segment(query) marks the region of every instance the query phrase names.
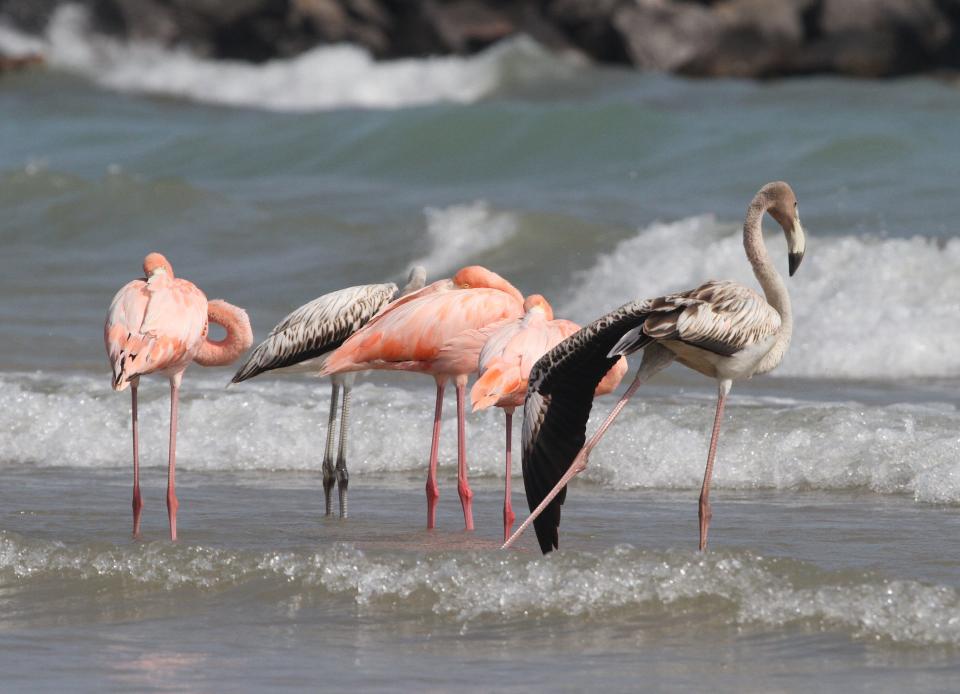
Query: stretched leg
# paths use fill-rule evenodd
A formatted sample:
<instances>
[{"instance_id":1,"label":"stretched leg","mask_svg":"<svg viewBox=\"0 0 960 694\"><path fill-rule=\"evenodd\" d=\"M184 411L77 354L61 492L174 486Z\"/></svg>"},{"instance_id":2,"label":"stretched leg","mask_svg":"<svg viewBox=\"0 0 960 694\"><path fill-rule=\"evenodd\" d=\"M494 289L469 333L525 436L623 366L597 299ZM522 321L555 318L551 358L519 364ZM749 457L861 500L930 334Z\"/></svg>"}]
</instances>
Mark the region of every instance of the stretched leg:
<instances>
[{"instance_id":1,"label":"stretched leg","mask_svg":"<svg viewBox=\"0 0 960 694\"><path fill-rule=\"evenodd\" d=\"M139 379L138 377L131 380L132 416L133 466L133 495L132 499L133 519L133 538L139 538L140 532L142 509L143 505L139 485L139 444L138 421L138 405L137 392Z\"/></svg>"},{"instance_id":2,"label":"stretched leg","mask_svg":"<svg viewBox=\"0 0 960 694\"><path fill-rule=\"evenodd\" d=\"M731 380L724 380L719 383L717 404L702 487L699 499L699 526L700 530L699 543L699 550L704 551L706 546L710 521L712 517L712 512L709 500L709 495L713 468L726 397L731 387Z\"/></svg>"},{"instance_id":3,"label":"stretched leg","mask_svg":"<svg viewBox=\"0 0 960 694\"><path fill-rule=\"evenodd\" d=\"M472 503L473 493L469 486L466 456L465 411L465 390L468 376L458 376L456 382L458 433L458 490L463 510L465 525L465 530L472 531L474 527L472 511Z\"/></svg>"},{"instance_id":4,"label":"stretched leg","mask_svg":"<svg viewBox=\"0 0 960 694\"><path fill-rule=\"evenodd\" d=\"M333 460L333 453L335 441L336 421L338 405L340 385L337 380L332 380L330 408L325 452L322 467L322 477L325 501L325 515L329 517L332 513L331 506L331 495L335 480L335 476Z\"/></svg>"},{"instance_id":5,"label":"stretched leg","mask_svg":"<svg viewBox=\"0 0 960 694\"><path fill-rule=\"evenodd\" d=\"M436 519L436 509L439 493L436 475L437 471L438 453L443 397L446 382L446 378L436 377L437 386L436 393L435 413L430 456L426 485L427 507L428 505L427 529L435 529Z\"/></svg>"},{"instance_id":6,"label":"stretched leg","mask_svg":"<svg viewBox=\"0 0 960 694\"><path fill-rule=\"evenodd\" d=\"M170 538L173 542L177 539L176 522L178 503L175 492L176 435L177 431L179 388L182 374L177 374L170 379L171 387L170 427L169 440L168 478L167 503L170 533Z\"/></svg>"},{"instance_id":7,"label":"stretched leg","mask_svg":"<svg viewBox=\"0 0 960 694\"><path fill-rule=\"evenodd\" d=\"M342 409L338 459L336 465L336 477L338 485L338 490L340 513L340 518L347 518L347 494L349 479L346 462L346 455L348 443L348 426L351 390L353 385L349 379L344 384L343 402Z\"/></svg>"},{"instance_id":8,"label":"stretched leg","mask_svg":"<svg viewBox=\"0 0 960 694\"><path fill-rule=\"evenodd\" d=\"M504 543L508 539L510 531L515 520L515 515L512 509L511 471L512 465L511 453L512 451L512 420L514 408L505 408L506 435L505 450L505 486L503 512L504 534Z\"/></svg>"},{"instance_id":9,"label":"stretched leg","mask_svg":"<svg viewBox=\"0 0 960 694\"><path fill-rule=\"evenodd\" d=\"M587 442L577 455L568 469L555 486L502 546L501 550L509 548L543 511L572 478L584 470L590 453L642 383L673 362L673 353L654 342L644 350L644 356L635 379L597 431Z\"/></svg>"}]
</instances>

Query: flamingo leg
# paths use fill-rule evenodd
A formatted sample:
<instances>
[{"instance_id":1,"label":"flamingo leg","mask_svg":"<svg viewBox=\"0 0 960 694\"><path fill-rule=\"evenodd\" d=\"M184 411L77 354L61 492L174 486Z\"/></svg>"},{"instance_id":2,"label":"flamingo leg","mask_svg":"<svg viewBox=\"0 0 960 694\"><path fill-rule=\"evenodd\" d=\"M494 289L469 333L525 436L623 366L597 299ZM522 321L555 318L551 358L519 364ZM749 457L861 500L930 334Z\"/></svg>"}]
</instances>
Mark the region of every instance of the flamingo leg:
<instances>
[{"instance_id":1,"label":"flamingo leg","mask_svg":"<svg viewBox=\"0 0 960 694\"><path fill-rule=\"evenodd\" d=\"M348 381L344 386L338 458L335 469L338 488L340 518L347 518L347 494L349 479L346 462L346 454L348 443L348 427L351 391L352 385Z\"/></svg>"},{"instance_id":2,"label":"flamingo leg","mask_svg":"<svg viewBox=\"0 0 960 694\"><path fill-rule=\"evenodd\" d=\"M642 383L670 364L674 358L673 353L654 342L644 350L644 356L634 380L596 432L578 453L568 469L555 486L502 546L501 550L509 548L543 511L572 478L584 470L590 453Z\"/></svg>"},{"instance_id":3,"label":"flamingo leg","mask_svg":"<svg viewBox=\"0 0 960 694\"><path fill-rule=\"evenodd\" d=\"M465 409L465 393L467 376L457 377L456 386L458 431L458 491L461 501L464 516L465 530L472 531L474 527L472 509L472 499L474 495L469 486L466 456Z\"/></svg>"},{"instance_id":4,"label":"flamingo leg","mask_svg":"<svg viewBox=\"0 0 960 694\"><path fill-rule=\"evenodd\" d=\"M139 378L134 378L131 382L132 418L133 475L133 494L132 499L133 521L133 535L135 539L140 537L141 517L143 504L140 491L139 478L139 442L138 419L138 401L137 394Z\"/></svg>"},{"instance_id":5,"label":"flamingo leg","mask_svg":"<svg viewBox=\"0 0 960 694\"><path fill-rule=\"evenodd\" d=\"M443 398L446 380L439 377L435 380L437 384L434 422L430 456L426 486L427 508L428 513L427 520L427 529L435 529L436 521L436 509L439 493L437 482L437 473L438 451Z\"/></svg>"},{"instance_id":6,"label":"flamingo leg","mask_svg":"<svg viewBox=\"0 0 960 694\"><path fill-rule=\"evenodd\" d=\"M712 512L709 500L709 495L716 452L726 398L731 386L731 381L725 380L719 384L716 412L712 431L707 460L699 501L698 511L699 521L699 550L704 551L706 547L709 527L712 516Z\"/></svg>"},{"instance_id":7,"label":"flamingo leg","mask_svg":"<svg viewBox=\"0 0 960 694\"><path fill-rule=\"evenodd\" d=\"M176 521L177 511L179 504L175 492L176 436L177 432L180 373L171 378L171 396L169 446L168 473L167 504L170 534L170 540L174 542L177 538Z\"/></svg>"},{"instance_id":8,"label":"flamingo leg","mask_svg":"<svg viewBox=\"0 0 960 694\"><path fill-rule=\"evenodd\" d=\"M331 386L330 410L329 414L325 453L322 465L322 477L325 501L325 516L332 516L331 503L331 497L335 479L333 456L340 385L338 381L334 379Z\"/></svg>"},{"instance_id":9,"label":"flamingo leg","mask_svg":"<svg viewBox=\"0 0 960 694\"><path fill-rule=\"evenodd\" d=\"M514 408L505 408L506 437L505 444L505 484L503 513L504 535L504 543L508 539L510 531L515 520L515 515L512 509L512 491L511 487L512 463L512 420Z\"/></svg>"}]
</instances>

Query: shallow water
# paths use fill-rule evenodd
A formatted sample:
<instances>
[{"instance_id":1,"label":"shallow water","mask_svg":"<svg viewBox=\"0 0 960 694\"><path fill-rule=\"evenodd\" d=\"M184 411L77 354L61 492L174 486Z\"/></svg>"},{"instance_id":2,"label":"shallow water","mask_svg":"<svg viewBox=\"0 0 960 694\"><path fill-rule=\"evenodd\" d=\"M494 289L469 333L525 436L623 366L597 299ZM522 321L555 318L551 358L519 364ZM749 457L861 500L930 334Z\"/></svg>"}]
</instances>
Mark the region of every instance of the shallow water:
<instances>
[{"instance_id":1,"label":"shallow water","mask_svg":"<svg viewBox=\"0 0 960 694\"><path fill-rule=\"evenodd\" d=\"M960 462L959 245L956 220L960 90L930 79L876 83L818 78L768 83L698 82L598 69L519 39L475 57L376 64L354 48L322 48L299 59L254 67L210 62L149 46L115 44L84 33L80 16L66 13L45 37L22 37L0 28L0 51L25 46L44 51L53 69L5 77L0 92L0 471L0 669L6 690L251 690L285 688L579 690L599 683L612 689L758 691L950 691L960 659ZM140 393L146 541L130 541L129 399L110 392L101 339L102 317L116 288L138 274L146 251L165 251L179 275L249 310L258 339L291 309L327 291L358 283L397 281L418 261L437 279L468 263L488 264L525 291L545 293L559 315L585 322L622 303L723 276L751 283L737 231L745 206L762 182L782 177L795 187L809 236L805 262L789 283L797 323L793 346L777 373L735 386L725 421L716 471L710 553L696 554L696 499L713 411L713 384L676 367L665 372L629 406L567 498L559 554L541 559L530 536L517 552L499 553L502 414L486 411L467 420L477 531L464 535L454 480L452 398L444 416L439 530L424 531L423 481L433 388L429 380L372 374L355 389L350 521L322 519L318 469L328 403L325 381L266 377L225 390L231 371L191 368L184 379L179 446L180 543L166 543L163 495L167 413L166 384L147 378ZM783 240L769 232L770 255L785 269ZM613 405L598 400L592 426Z\"/></svg>"}]
</instances>

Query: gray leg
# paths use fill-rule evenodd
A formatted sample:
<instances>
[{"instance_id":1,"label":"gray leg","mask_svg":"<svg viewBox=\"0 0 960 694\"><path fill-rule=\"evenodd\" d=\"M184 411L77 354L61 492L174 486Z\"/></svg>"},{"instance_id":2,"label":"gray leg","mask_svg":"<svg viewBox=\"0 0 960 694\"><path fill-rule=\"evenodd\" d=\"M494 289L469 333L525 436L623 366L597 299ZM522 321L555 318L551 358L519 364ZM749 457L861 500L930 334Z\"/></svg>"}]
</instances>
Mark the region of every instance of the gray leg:
<instances>
[{"instance_id":1,"label":"gray leg","mask_svg":"<svg viewBox=\"0 0 960 694\"><path fill-rule=\"evenodd\" d=\"M335 442L335 429L339 397L340 385L337 381L333 381L331 391L330 410L325 453L322 465L323 485L325 500L325 515L330 516L332 512L331 507L331 495L335 480L335 476L333 460L333 453Z\"/></svg>"},{"instance_id":2,"label":"gray leg","mask_svg":"<svg viewBox=\"0 0 960 694\"><path fill-rule=\"evenodd\" d=\"M346 462L346 458L348 443L348 435L350 399L352 384L348 381L344 386L338 459L336 465L336 470L341 518L347 518L347 494L349 479Z\"/></svg>"}]
</instances>

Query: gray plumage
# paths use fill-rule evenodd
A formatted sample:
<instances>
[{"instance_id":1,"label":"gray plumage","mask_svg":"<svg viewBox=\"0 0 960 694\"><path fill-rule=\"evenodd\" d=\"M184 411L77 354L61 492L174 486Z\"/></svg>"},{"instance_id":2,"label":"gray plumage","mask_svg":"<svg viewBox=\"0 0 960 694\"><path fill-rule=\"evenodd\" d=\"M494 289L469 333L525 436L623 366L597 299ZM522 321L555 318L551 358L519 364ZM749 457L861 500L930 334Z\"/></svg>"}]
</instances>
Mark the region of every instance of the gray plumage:
<instances>
[{"instance_id":1,"label":"gray plumage","mask_svg":"<svg viewBox=\"0 0 960 694\"><path fill-rule=\"evenodd\" d=\"M322 296L300 307L283 319L251 354L232 379L233 384L267 371L282 369L288 371L319 372L328 355L368 322L393 300L420 289L425 285L426 273L423 267L415 266L410 272L407 285L400 292L394 283L361 285L335 291ZM349 422L350 398L354 374L332 376L330 409L326 445L322 466L326 513L331 516L331 494L334 483L338 487L341 518L347 518L347 491L349 479L346 462ZM341 387L343 391L340 424L339 450L335 467L333 459L337 413Z\"/></svg>"},{"instance_id":2,"label":"gray plumage","mask_svg":"<svg viewBox=\"0 0 960 694\"><path fill-rule=\"evenodd\" d=\"M425 284L426 274L423 267L415 266L410 272L407 283L401 291L392 283L361 285L334 291L317 298L293 311L271 330L267 338L257 346L233 377L232 383L241 382L269 370L284 369L291 371L318 372L326 356L367 323L387 304L399 297L421 289Z\"/></svg>"},{"instance_id":3,"label":"gray plumage","mask_svg":"<svg viewBox=\"0 0 960 694\"><path fill-rule=\"evenodd\" d=\"M232 382L237 383L269 370L287 368L322 357L338 347L400 293L394 283L355 286L328 293L298 308L283 319L255 349L233 377ZM313 366L319 371L319 364L313 361Z\"/></svg>"},{"instance_id":4,"label":"gray plumage","mask_svg":"<svg viewBox=\"0 0 960 694\"><path fill-rule=\"evenodd\" d=\"M733 281L710 281L693 290L627 304L591 323L545 354L531 370L525 404L522 445L522 463L526 493L532 515L503 546L507 547L532 520L544 554L558 547L558 530L566 489L562 486L585 467L589 453L639 385L675 360L718 381L718 404L700 499L700 550L705 547L710 518L709 489L723 406L733 381L769 371L779 365L790 342L793 328L792 310L787 289L768 256L763 241L761 219L768 212L782 227L787 241L790 275L796 271L805 251L805 236L799 220L797 199L788 184L777 180L762 187L748 206L743 235L744 250L764 295ZM644 357L633 384L585 447L585 430L596 386L617 358L644 349Z\"/></svg>"},{"instance_id":5,"label":"gray plumage","mask_svg":"<svg viewBox=\"0 0 960 694\"><path fill-rule=\"evenodd\" d=\"M727 359L766 341L781 328L781 317L756 291L732 281L710 281L693 290L626 304L588 325L556 346L539 360L531 372L525 404L522 445L522 464L526 494L531 511L538 506L567 470L585 442L585 432L596 386L620 356L632 354L653 342L659 342L675 353L674 358L689 367L711 376L717 375L711 355ZM557 548L561 506L566 498L564 489L533 523L543 552Z\"/></svg>"}]
</instances>

